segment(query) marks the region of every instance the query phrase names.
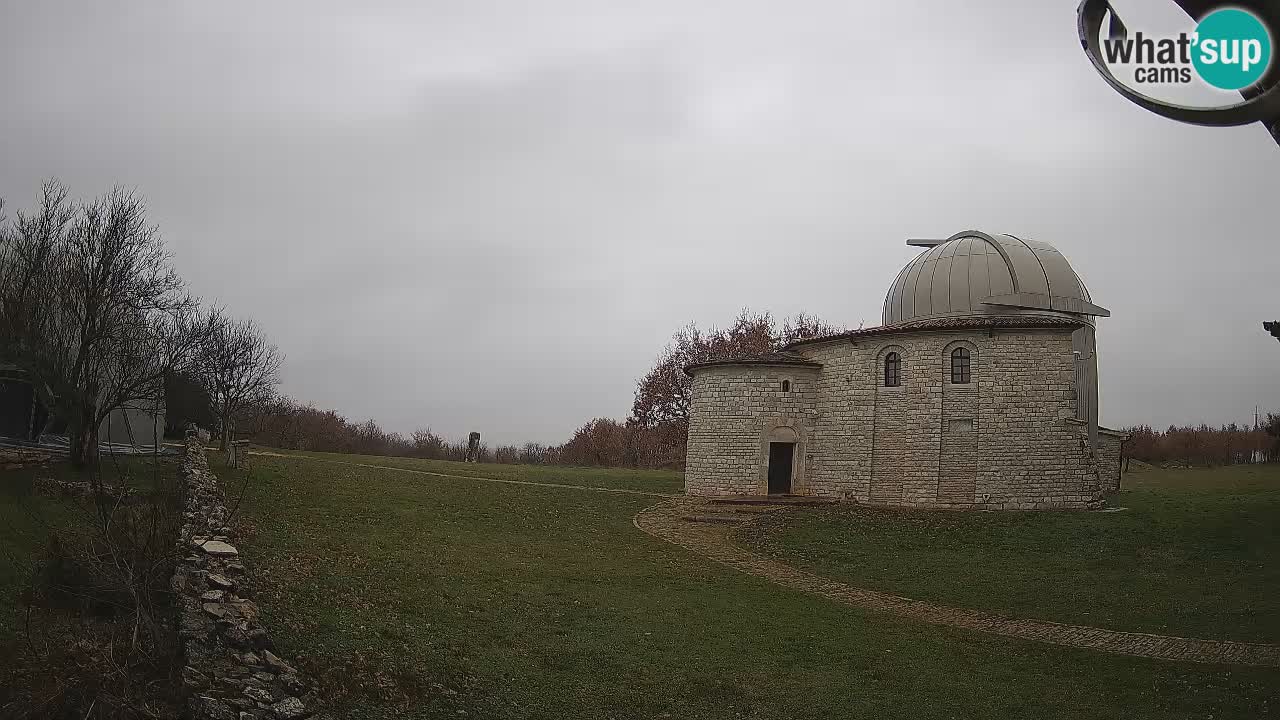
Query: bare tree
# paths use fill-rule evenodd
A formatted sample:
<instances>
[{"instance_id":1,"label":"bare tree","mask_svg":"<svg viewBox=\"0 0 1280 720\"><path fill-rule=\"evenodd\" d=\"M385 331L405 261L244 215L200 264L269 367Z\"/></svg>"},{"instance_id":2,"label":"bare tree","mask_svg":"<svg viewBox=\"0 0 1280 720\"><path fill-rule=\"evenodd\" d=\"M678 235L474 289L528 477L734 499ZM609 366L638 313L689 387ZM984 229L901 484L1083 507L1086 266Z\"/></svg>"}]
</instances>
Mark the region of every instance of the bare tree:
<instances>
[{"instance_id":1,"label":"bare tree","mask_svg":"<svg viewBox=\"0 0 1280 720\"><path fill-rule=\"evenodd\" d=\"M429 427L416 429L412 434L413 456L429 459L442 459L446 457L447 447L446 441L434 433Z\"/></svg>"},{"instance_id":2,"label":"bare tree","mask_svg":"<svg viewBox=\"0 0 1280 720\"><path fill-rule=\"evenodd\" d=\"M197 374L213 402L221 427L219 447L225 451L234 424L241 413L252 408L269 405L280 381L279 372L283 359L277 347L269 343L261 329L251 319L234 319L227 317L220 311L213 311L206 320L202 346L198 355Z\"/></svg>"},{"instance_id":3,"label":"bare tree","mask_svg":"<svg viewBox=\"0 0 1280 720\"><path fill-rule=\"evenodd\" d=\"M784 320L781 331L770 313L755 314L744 309L728 329L703 331L692 323L678 330L653 367L638 383L630 421L645 427L655 427L671 423L687 423L692 383L683 370L688 365L705 361L765 353L775 351L792 342L837 334L843 330L827 324L816 317L805 313Z\"/></svg>"},{"instance_id":4,"label":"bare tree","mask_svg":"<svg viewBox=\"0 0 1280 720\"><path fill-rule=\"evenodd\" d=\"M561 461L567 464L582 466L615 467L628 465L627 458L627 445L628 429L625 424L609 418L596 418L582 425L561 449Z\"/></svg>"},{"instance_id":5,"label":"bare tree","mask_svg":"<svg viewBox=\"0 0 1280 720\"><path fill-rule=\"evenodd\" d=\"M15 221L0 234L0 331L11 360L30 375L45 404L67 421L71 440L71 461L80 468L97 466L98 427L112 411L134 404L156 408L163 397L163 377L188 365L200 340L195 300L185 292L185 284L171 266L170 257L156 228L146 222L144 201L120 187L88 203L71 202L66 188L54 180L44 183L38 209L31 213L17 212Z\"/></svg>"}]
</instances>

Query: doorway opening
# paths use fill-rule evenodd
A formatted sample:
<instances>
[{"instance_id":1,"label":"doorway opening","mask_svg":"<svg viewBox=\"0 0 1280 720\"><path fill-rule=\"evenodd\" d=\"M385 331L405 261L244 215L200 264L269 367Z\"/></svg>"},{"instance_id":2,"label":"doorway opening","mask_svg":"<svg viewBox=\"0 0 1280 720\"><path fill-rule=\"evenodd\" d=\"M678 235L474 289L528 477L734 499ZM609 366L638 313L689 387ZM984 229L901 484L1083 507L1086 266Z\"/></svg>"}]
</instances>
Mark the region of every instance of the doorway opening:
<instances>
[{"instance_id":1,"label":"doorway opening","mask_svg":"<svg viewBox=\"0 0 1280 720\"><path fill-rule=\"evenodd\" d=\"M768 494L790 494L792 490L792 479L795 443L787 442L770 442L769 447L768 486Z\"/></svg>"}]
</instances>

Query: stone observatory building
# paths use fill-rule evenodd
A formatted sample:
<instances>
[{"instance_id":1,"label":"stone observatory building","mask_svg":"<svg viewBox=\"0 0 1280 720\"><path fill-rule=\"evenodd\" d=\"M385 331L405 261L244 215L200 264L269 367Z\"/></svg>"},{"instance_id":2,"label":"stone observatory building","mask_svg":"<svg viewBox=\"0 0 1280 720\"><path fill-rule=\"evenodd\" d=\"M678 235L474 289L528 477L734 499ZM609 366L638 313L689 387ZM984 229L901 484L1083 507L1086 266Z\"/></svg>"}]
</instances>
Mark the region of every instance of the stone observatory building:
<instances>
[{"instance_id":1,"label":"stone observatory building","mask_svg":"<svg viewBox=\"0 0 1280 720\"><path fill-rule=\"evenodd\" d=\"M693 383L686 472L686 493L698 496L789 494L834 498L879 505L992 509L1092 508L1118 486L1121 434L1098 426L1098 382L1094 319L1110 314L1096 303L1065 257L1050 244L1006 235L967 230L944 240L912 240L907 244L928 248L900 271L885 296L882 326L793 343L777 353L707 362L686 367Z\"/></svg>"}]
</instances>

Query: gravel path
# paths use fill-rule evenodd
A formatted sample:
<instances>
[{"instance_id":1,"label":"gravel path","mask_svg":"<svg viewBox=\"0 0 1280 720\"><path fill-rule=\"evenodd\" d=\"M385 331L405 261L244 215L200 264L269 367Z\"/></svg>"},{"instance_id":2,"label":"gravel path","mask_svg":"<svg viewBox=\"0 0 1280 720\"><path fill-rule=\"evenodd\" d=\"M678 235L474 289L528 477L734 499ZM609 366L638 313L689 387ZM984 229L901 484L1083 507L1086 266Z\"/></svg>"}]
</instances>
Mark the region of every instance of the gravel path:
<instances>
[{"instance_id":1,"label":"gravel path","mask_svg":"<svg viewBox=\"0 0 1280 720\"><path fill-rule=\"evenodd\" d=\"M1197 639L1113 630L1030 619L1015 619L977 610L951 607L852 586L831 580L754 553L732 542L728 525L694 522L681 519L691 511L686 503L668 501L646 508L635 516L634 524L642 531L745 573L766 579L781 586L809 593L848 605L934 624L992 633L1022 639L1125 655L1190 662L1263 666L1280 666L1280 646L1264 644Z\"/></svg>"}]
</instances>

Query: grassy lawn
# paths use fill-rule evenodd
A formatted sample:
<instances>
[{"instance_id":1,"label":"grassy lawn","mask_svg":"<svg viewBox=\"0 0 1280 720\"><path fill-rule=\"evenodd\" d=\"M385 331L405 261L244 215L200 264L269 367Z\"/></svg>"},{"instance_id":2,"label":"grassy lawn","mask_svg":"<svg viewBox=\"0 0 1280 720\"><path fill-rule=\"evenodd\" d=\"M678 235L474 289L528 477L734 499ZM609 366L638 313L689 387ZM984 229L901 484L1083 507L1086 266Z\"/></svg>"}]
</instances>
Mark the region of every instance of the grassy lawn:
<instances>
[{"instance_id":1,"label":"grassy lawn","mask_svg":"<svg viewBox=\"0 0 1280 720\"><path fill-rule=\"evenodd\" d=\"M450 461L378 456L363 456L332 453L302 452L291 454L343 463L368 464L443 474L582 486L600 486L648 492L675 494L683 493L683 475L676 472L648 470L613 469L605 471L597 468L559 467L501 464L476 464ZM277 452L266 448L265 452Z\"/></svg>"},{"instance_id":2,"label":"grassy lawn","mask_svg":"<svg viewBox=\"0 0 1280 720\"><path fill-rule=\"evenodd\" d=\"M1280 642L1280 464L1203 470L1150 470L1126 474L1123 491L1110 502L1129 509L1114 513L958 513L842 508L820 513L782 513L740 534L740 540L760 551L855 585L962 606L992 610L1018 616L1095 625L1110 628L1220 639Z\"/></svg>"},{"instance_id":3,"label":"grassy lawn","mask_svg":"<svg viewBox=\"0 0 1280 720\"><path fill-rule=\"evenodd\" d=\"M254 533L242 543L268 624L281 647L318 674L339 701L334 717L629 718L1027 717L1252 718L1280 712L1280 670L1196 666L1111 656L903 622L795 593L715 565L635 530L630 519L655 498L434 477L325 462L314 458L256 456L244 511ZM681 485L678 474L508 467L513 477L536 481L674 489ZM498 466L447 466L449 474L496 474ZM370 464L419 463L376 458Z\"/></svg>"},{"instance_id":4,"label":"grassy lawn","mask_svg":"<svg viewBox=\"0 0 1280 720\"><path fill-rule=\"evenodd\" d=\"M180 701L168 692L172 685L166 642L152 643L146 631L137 636L124 584L110 568L111 556L101 553L103 533L94 499L83 496L87 479L63 461L44 465L35 464L0 471L0 718L175 717ZM173 547L165 517L174 516L155 509L172 507L177 468L175 458L104 458L100 476L110 488L120 488L122 477L132 491L128 497L102 505L110 515L114 541L158 527L155 546L161 554ZM154 599L163 607L167 596L169 569L161 563L156 572L142 575L157 590Z\"/></svg>"},{"instance_id":5,"label":"grassy lawn","mask_svg":"<svg viewBox=\"0 0 1280 720\"><path fill-rule=\"evenodd\" d=\"M32 572L41 555L52 532L69 524L80 514L72 503L49 497L36 492L34 486L36 471L30 467L0 472L0 652L5 658L12 657L11 649L18 640L23 623L20 599L31 578Z\"/></svg>"},{"instance_id":6,"label":"grassy lawn","mask_svg":"<svg viewBox=\"0 0 1280 720\"><path fill-rule=\"evenodd\" d=\"M41 465L26 465L20 468L0 471L0 665L13 656L9 651L19 639L19 629L23 627L23 607L19 601L31 579L33 570L43 557L50 538L54 533L65 535L84 533L92 519L91 503L81 499L36 491L36 478L50 478L61 481L84 482L85 478L64 461ZM144 493L157 486L157 473L173 474L177 471L171 460L162 459L157 465L148 457L103 459L101 472L105 482L116 483L124 472L133 486Z\"/></svg>"}]
</instances>

